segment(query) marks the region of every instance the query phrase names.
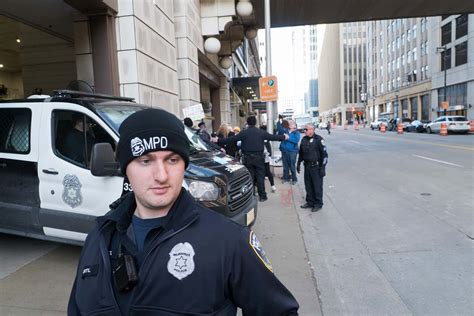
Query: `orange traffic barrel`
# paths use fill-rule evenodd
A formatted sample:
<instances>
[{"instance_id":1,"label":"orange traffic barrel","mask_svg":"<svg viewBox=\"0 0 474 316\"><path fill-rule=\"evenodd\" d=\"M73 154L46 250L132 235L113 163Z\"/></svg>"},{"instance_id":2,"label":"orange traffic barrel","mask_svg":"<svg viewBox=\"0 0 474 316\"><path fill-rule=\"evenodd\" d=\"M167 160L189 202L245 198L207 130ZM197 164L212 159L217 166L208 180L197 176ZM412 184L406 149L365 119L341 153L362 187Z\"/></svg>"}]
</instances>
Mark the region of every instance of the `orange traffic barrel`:
<instances>
[{"instance_id":1,"label":"orange traffic barrel","mask_svg":"<svg viewBox=\"0 0 474 316\"><path fill-rule=\"evenodd\" d=\"M380 131L383 133L387 132L386 131L386 127L385 124L381 123L380 127Z\"/></svg>"},{"instance_id":2,"label":"orange traffic barrel","mask_svg":"<svg viewBox=\"0 0 474 316\"><path fill-rule=\"evenodd\" d=\"M403 123L402 125L401 123L397 125L397 133L399 134L403 134Z\"/></svg>"},{"instance_id":3,"label":"orange traffic barrel","mask_svg":"<svg viewBox=\"0 0 474 316\"><path fill-rule=\"evenodd\" d=\"M473 133L474 133L474 120L470 120L469 122L470 128L470 132Z\"/></svg>"},{"instance_id":4,"label":"orange traffic barrel","mask_svg":"<svg viewBox=\"0 0 474 316\"><path fill-rule=\"evenodd\" d=\"M355 123L355 130L359 130L359 125L357 121Z\"/></svg>"},{"instance_id":5,"label":"orange traffic barrel","mask_svg":"<svg viewBox=\"0 0 474 316\"><path fill-rule=\"evenodd\" d=\"M447 126L446 123L441 123L440 135L443 136L447 136L448 134Z\"/></svg>"}]
</instances>

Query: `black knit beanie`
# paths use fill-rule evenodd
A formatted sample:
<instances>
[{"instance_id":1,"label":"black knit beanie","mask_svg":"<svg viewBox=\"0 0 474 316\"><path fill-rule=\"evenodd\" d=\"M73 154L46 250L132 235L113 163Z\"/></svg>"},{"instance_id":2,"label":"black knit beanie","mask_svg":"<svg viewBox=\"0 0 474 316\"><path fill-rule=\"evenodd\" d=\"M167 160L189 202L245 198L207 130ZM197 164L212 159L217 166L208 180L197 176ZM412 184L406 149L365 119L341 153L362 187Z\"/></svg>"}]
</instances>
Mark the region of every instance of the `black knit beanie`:
<instances>
[{"instance_id":1,"label":"black knit beanie","mask_svg":"<svg viewBox=\"0 0 474 316\"><path fill-rule=\"evenodd\" d=\"M256 117L254 116L249 116L247 119L247 124L250 126L255 126L257 122Z\"/></svg>"},{"instance_id":2,"label":"black knit beanie","mask_svg":"<svg viewBox=\"0 0 474 316\"><path fill-rule=\"evenodd\" d=\"M127 165L134 159L152 151L171 151L180 155L183 159L187 168L189 161L189 141L184 131L184 125L176 116L164 110L151 108L143 110L134 113L124 120L119 129L120 137L117 148L117 157L123 174L125 174Z\"/></svg>"}]
</instances>

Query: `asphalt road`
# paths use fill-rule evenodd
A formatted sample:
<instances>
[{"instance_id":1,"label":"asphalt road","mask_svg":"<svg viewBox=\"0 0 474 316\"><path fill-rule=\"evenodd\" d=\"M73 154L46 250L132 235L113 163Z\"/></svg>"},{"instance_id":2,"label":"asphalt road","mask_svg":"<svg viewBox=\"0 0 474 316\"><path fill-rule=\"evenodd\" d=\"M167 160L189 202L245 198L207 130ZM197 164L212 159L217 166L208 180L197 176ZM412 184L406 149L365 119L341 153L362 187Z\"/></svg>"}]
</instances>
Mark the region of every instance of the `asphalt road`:
<instances>
[{"instance_id":1,"label":"asphalt road","mask_svg":"<svg viewBox=\"0 0 474 316\"><path fill-rule=\"evenodd\" d=\"M277 180L277 193L269 193L269 201L259 204L259 214L254 228L272 263L276 274L295 296L301 305L300 315L472 315L474 308L474 170L474 135L450 135L444 138L438 135L382 133L368 129L358 131L337 129L329 135L324 131L319 132L325 139L330 154L324 186L325 207L315 214L298 207L304 200L303 177L300 173L298 186L283 185ZM64 315L81 247L71 246L0 234L0 315ZM275 173L281 175L281 167Z\"/></svg>"},{"instance_id":2,"label":"asphalt road","mask_svg":"<svg viewBox=\"0 0 474 316\"><path fill-rule=\"evenodd\" d=\"M298 209L303 234L309 257L314 269L317 288L320 294L320 303L323 315L472 315L474 310L474 254L473 249L474 227L474 135L452 135L446 136L406 133L402 135L390 132L384 134L368 129L358 131L337 129L328 136L325 130L319 133L325 138L329 154L329 163L325 180L325 209L313 214Z\"/></svg>"}]
</instances>

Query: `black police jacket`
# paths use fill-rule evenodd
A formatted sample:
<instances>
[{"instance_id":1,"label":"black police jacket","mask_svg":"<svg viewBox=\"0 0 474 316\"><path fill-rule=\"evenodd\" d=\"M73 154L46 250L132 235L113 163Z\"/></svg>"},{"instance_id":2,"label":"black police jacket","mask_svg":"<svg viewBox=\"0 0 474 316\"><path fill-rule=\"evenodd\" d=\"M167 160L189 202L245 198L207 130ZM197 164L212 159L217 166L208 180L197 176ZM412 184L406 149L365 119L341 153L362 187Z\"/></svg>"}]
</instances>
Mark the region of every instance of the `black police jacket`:
<instances>
[{"instance_id":1,"label":"black police jacket","mask_svg":"<svg viewBox=\"0 0 474 316\"><path fill-rule=\"evenodd\" d=\"M219 145L229 144L233 142L242 141L241 148L243 153L263 153L264 149L264 141L280 141L285 140L285 135L273 135L269 133L254 126L249 127L238 134L234 136L217 140Z\"/></svg>"},{"instance_id":2,"label":"black police jacket","mask_svg":"<svg viewBox=\"0 0 474 316\"><path fill-rule=\"evenodd\" d=\"M295 299L275 276L260 244L252 231L233 222L219 214L200 205L192 198L188 192L182 189L181 194L170 211L170 218L165 225L164 231L146 247L147 251L138 273L139 277L138 282L132 290L127 315L212 315L219 316L236 315L236 307L242 308L244 315L297 315L298 305ZM108 245L120 219L131 214L135 209L135 197L131 192L117 208L97 220L97 226L88 236L82 251L68 307L68 315L122 315L114 293Z\"/></svg>"},{"instance_id":3,"label":"black police jacket","mask_svg":"<svg viewBox=\"0 0 474 316\"><path fill-rule=\"evenodd\" d=\"M313 137L305 136L302 139L300 145L298 160L297 164L299 165L302 161L309 162L317 162L319 166L324 168L326 165L328 160L328 156L327 151L324 140L320 135L314 134Z\"/></svg>"}]
</instances>

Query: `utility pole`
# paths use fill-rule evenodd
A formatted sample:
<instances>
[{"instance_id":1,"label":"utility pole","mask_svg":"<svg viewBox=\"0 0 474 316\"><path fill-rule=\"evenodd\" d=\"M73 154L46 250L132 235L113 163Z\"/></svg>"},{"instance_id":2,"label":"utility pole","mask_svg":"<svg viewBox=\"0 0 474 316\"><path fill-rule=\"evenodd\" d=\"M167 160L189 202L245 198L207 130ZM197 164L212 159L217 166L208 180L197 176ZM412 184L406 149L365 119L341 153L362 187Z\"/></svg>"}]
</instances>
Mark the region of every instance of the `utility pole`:
<instances>
[{"instance_id":1,"label":"utility pole","mask_svg":"<svg viewBox=\"0 0 474 316\"><path fill-rule=\"evenodd\" d=\"M437 47L437 52L441 52L443 54L444 52L443 58L444 76L444 92L443 101L446 102L447 100L447 65L446 60L447 62L447 55L446 50L447 52L447 46L445 45L441 47ZM443 115L446 116L447 114L447 110L445 107L444 110Z\"/></svg>"},{"instance_id":2,"label":"utility pole","mask_svg":"<svg viewBox=\"0 0 474 316\"><path fill-rule=\"evenodd\" d=\"M271 35L270 28L271 30L270 9L270 0L265 0L264 6L265 18L265 31L266 53L266 76L272 76L271 53ZM267 119L267 129L268 133L273 134L273 101L266 101Z\"/></svg>"}]
</instances>

